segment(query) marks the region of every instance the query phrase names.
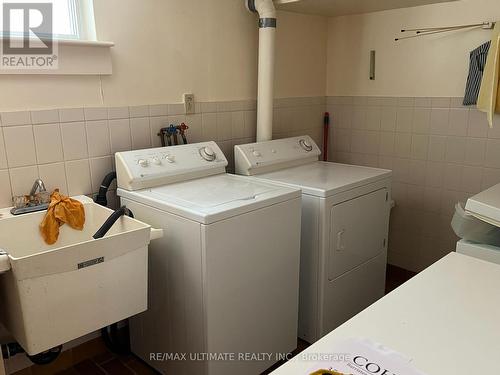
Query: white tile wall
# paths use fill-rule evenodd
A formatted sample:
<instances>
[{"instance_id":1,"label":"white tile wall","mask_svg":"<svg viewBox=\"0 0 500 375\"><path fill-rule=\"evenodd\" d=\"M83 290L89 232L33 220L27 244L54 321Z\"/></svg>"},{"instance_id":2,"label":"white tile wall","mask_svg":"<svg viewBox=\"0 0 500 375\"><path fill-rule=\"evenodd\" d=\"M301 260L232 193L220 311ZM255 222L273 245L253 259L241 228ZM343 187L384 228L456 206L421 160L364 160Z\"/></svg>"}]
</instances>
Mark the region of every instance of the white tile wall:
<instances>
[{"instance_id":1,"label":"white tile wall","mask_svg":"<svg viewBox=\"0 0 500 375\"><path fill-rule=\"evenodd\" d=\"M88 194L92 193L91 179L90 170L89 159L83 159L81 160L69 161L65 163L66 174L68 190L68 194L73 196L76 195Z\"/></svg>"},{"instance_id":2,"label":"white tile wall","mask_svg":"<svg viewBox=\"0 0 500 375\"><path fill-rule=\"evenodd\" d=\"M0 170L0 206L3 207L7 207L12 205L11 197L12 195L10 179L9 170L5 169L1 169L3 170Z\"/></svg>"},{"instance_id":3,"label":"white tile wall","mask_svg":"<svg viewBox=\"0 0 500 375\"><path fill-rule=\"evenodd\" d=\"M117 152L126 151L131 149L131 139L130 120L127 118L125 119L109 120L109 129L111 149L111 155Z\"/></svg>"},{"instance_id":4,"label":"white tile wall","mask_svg":"<svg viewBox=\"0 0 500 375\"><path fill-rule=\"evenodd\" d=\"M6 169L8 166L7 161L7 157L5 149L5 144L3 140L4 139L3 134L3 130L0 126L0 141L1 139L0 146L0 169Z\"/></svg>"},{"instance_id":5,"label":"white tile wall","mask_svg":"<svg viewBox=\"0 0 500 375\"><path fill-rule=\"evenodd\" d=\"M65 164L62 162L58 163L55 163L39 165L38 168L39 177L45 182L47 190L52 191L58 188L62 194L68 194L67 180L66 175Z\"/></svg>"},{"instance_id":6,"label":"white tile wall","mask_svg":"<svg viewBox=\"0 0 500 375\"><path fill-rule=\"evenodd\" d=\"M494 128L489 129L486 120L486 115L473 108L461 106L461 98L390 98L368 97L328 97L327 110L331 113L333 132L330 158L335 161L393 169L394 183L393 197L397 204L391 215L389 250L389 263L411 270L419 271L454 249L457 239L449 226L456 201L465 201L469 196L500 182L500 116L496 115ZM378 113L380 113L380 127L378 127Z\"/></svg>"},{"instance_id":7,"label":"white tile wall","mask_svg":"<svg viewBox=\"0 0 500 375\"><path fill-rule=\"evenodd\" d=\"M130 119L131 139L132 145L132 149L142 149L151 147L151 140L150 121L149 117L144 117L142 118L136 118Z\"/></svg>"},{"instance_id":8,"label":"white tile wall","mask_svg":"<svg viewBox=\"0 0 500 375\"><path fill-rule=\"evenodd\" d=\"M130 116L129 108L127 107L110 107L112 108L108 108L108 119L112 120L113 119L128 119Z\"/></svg>"},{"instance_id":9,"label":"white tile wall","mask_svg":"<svg viewBox=\"0 0 500 375\"><path fill-rule=\"evenodd\" d=\"M34 126L33 129L38 164L44 164L56 162L60 162L64 160L63 155L62 139L61 136L60 126L57 122L56 124L47 124Z\"/></svg>"},{"instance_id":10,"label":"white tile wall","mask_svg":"<svg viewBox=\"0 0 500 375\"><path fill-rule=\"evenodd\" d=\"M83 159L88 157L88 150L86 136L86 132L85 123L77 121L78 122L65 122L60 124L64 157L65 160L72 160Z\"/></svg>"},{"instance_id":11,"label":"white tile wall","mask_svg":"<svg viewBox=\"0 0 500 375\"><path fill-rule=\"evenodd\" d=\"M187 134L189 142L216 140L230 161L229 171L234 169L232 150L234 145L255 141L256 131L256 101L231 101L229 102L197 103L196 114L185 116L183 104L160 104L125 107L73 108L0 113L0 207L11 206L11 195L26 194L38 176L43 179L48 189L59 188L64 194L75 195L96 193L104 176L114 169L114 152L118 151L161 146L157 135L160 128L173 124L186 123L189 127ZM275 137L283 137L307 133L321 141L322 117L325 110L326 98L290 98L276 100L277 120L280 125L275 127ZM111 191L110 198L114 198Z\"/></svg>"},{"instance_id":12,"label":"white tile wall","mask_svg":"<svg viewBox=\"0 0 500 375\"><path fill-rule=\"evenodd\" d=\"M58 123L59 121L59 112L56 108L51 110L46 110L32 111L31 114L31 118L32 124L39 124Z\"/></svg>"},{"instance_id":13,"label":"white tile wall","mask_svg":"<svg viewBox=\"0 0 500 375\"><path fill-rule=\"evenodd\" d=\"M85 108L84 111L84 117L86 121L99 120L104 120L108 118L108 109L103 107L95 107L91 108Z\"/></svg>"},{"instance_id":14,"label":"white tile wall","mask_svg":"<svg viewBox=\"0 0 500 375\"><path fill-rule=\"evenodd\" d=\"M86 122L87 143L89 156L93 157L109 155L111 153L111 149L109 129L107 120L93 120Z\"/></svg>"},{"instance_id":15,"label":"white tile wall","mask_svg":"<svg viewBox=\"0 0 500 375\"><path fill-rule=\"evenodd\" d=\"M38 177L38 170L37 166L28 166L26 167L14 168L10 169L10 178L12 190L12 195L23 195L27 193L33 184L34 180ZM26 186L28 186L28 191L26 191Z\"/></svg>"},{"instance_id":16,"label":"white tile wall","mask_svg":"<svg viewBox=\"0 0 500 375\"><path fill-rule=\"evenodd\" d=\"M59 110L60 120L61 123L69 122L84 121L85 118L84 113L84 109L82 108L66 108L68 109L63 109Z\"/></svg>"},{"instance_id":17,"label":"white tile wall","mask_svg":"<svg viewBox=\"0 0 500 375\"><path fill-rule=\"evenodd\" d=\"M8 166L12 168L36 164L36 153L33 134L33 129L32 125L25 125L21 126L4 127L4 138L7 157Z\"/></svg>"},{"instance_id":18,"label":"white tile wall","mask_svg":"<svg viewBox=\"0 0 500 375\"><path fill-rule=\"evenodd\" d=\"M7 126L11 126L24 125L31 124L31 121L30 112L26 111L21 111L19 112L5 112L1 114L1 118L2 126L7 127Z\"/></svg>"}]
</instances>

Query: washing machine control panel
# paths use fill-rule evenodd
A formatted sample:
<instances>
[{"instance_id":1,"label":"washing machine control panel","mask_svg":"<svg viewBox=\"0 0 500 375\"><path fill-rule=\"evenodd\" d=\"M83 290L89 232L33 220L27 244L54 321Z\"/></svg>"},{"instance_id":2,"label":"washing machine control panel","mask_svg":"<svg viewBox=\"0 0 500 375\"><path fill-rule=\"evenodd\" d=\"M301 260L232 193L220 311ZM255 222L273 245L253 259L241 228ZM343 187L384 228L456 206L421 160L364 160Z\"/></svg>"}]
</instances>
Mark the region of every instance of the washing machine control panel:
<instances>
[{"instance_id":1,"label":"washing machine control panel","mask_svg":"<svg viewBox=\"0 0 500 375\"><path fill-rule=\"evenodd\" d=\"M221 150L215 142L204 142L202 143L147 149L133 151L121 152L115 154L117 173L118 187L128 190L135 190L153 187L224 172L227 165L227 160Z\"/></svg>"},{"instance_id":2,"label":"washing machine control panel","mask_svg":"<svg viewBox=\"0 0 500 375\"><path fill-rule=\"evenodd\" d=\"M235 146L235 165L237 174L250 175L268 172L309 162L318 160L321 150L310 136L295 137Z\"/></svg>"}]
</instances>

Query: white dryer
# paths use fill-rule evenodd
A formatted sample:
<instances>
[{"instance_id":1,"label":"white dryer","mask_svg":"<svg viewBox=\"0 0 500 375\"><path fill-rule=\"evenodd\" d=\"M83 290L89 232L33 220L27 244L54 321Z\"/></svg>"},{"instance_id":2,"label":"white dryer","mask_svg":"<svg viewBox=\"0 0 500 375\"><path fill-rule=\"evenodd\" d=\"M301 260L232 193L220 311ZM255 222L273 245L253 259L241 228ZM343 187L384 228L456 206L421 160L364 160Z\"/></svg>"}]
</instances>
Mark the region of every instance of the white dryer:
<instances>
[{"instance_id":1,"label":"white dryer","mask_svg":"<svg viewBox=\"0 0 500 375\"><path fill-rule=\"evenodd\" d=\"M302 222L299 319L299 337L311 343L317 340L383 296L385 291L385 280L391 188L391 171L379 169L317 161L321 151L310 137L304 136L235 146L236 173L253 176L256 181L268 181L302 189Z\"/></svg>"},{"instance_id":2,"label":"white dryer","mask_svg":"<svg viewBox=\"0 0 500 375\"><path fill-rule=\"evenodd\" d=\"M170 374L258 374L277 361L276 356L260 358L255 362L247 353L288 353L296 348L298 305L300 237L300 190L224 173L227 161L219 147L213 142L116 153L118 192L121 200L137 218L164 230L164 237L149 246L149 296L148 311L130 320L132 351L160 372Z\"/></svg>"}]
</instances>

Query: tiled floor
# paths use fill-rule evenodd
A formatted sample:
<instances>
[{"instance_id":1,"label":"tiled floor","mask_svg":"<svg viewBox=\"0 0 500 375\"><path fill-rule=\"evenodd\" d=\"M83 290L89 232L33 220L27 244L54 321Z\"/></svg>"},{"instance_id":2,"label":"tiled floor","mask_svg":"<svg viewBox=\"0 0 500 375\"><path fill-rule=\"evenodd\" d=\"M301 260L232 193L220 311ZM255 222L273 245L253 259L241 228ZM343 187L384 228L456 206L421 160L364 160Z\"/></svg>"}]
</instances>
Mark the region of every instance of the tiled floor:
<instances>
[{"instance_id":1,"label":"tiled floor","mask_svg":"<svg viewBox=\"0 0 500 375\"><path fill-rule=\"evenodd\" d=\"M398 287L416 275L416 273L411 271L406 270L392 265L388 265L386 275L386 294L390 293L390 292Z\"/></svg>"},{"instance_id":2,"label":"tiled floor","mask_svg":"<svg viewBox=\"0 0 500 375\"><path fill-rule=\"evenodd\" d=\"M58 373L58 375L137 375L158 374L155 370L151 368L132 355L117 357L109 353L89 359L83 361L68 369Z\"/></svg>"},{"instance_id":3,"label":"tiled floor","mask_svg":"<svg viewBox=\"0 0 500 375\"><path fill-rule=\"evenodd\" d=\"M155 370L150 367L133 355L117 356L109 352L107 352L83 361L66 370L55 373L58 375L140 375L159 374ZM298 354L310 345L304 341L299 339L297 348L294 352L294 355ZM280 362L275 365L263 373L262 375L268 374L284 363Z\"/></svg>"},{"instance_id":4,"label":"tiled floor","mask_svg":"<svg viewBox=\"0 0 500 375\"><path fill-rule=\"evenodd\" d=\"M139 375L158 374L155 370L150 367L133 355L125 355L119 356L112 353L106 349L103 343L99 338L90 342L82 345L71 350L69 354L65 351L55 363L48 366L35 366L17 373L14 375L43 375L48 374L71 375ZM390 292L408 280L416 274L393 266L388 266L387 270L386 293ZM297 348L293 354L298 354L309 346L309 344L299 339ZM262 374L268 374L284 363L279 363ZM71 367L71 359L76 364ZM69 360L70 362L65 367L64 364ZM61 372L61 368L67 368Z\"/></svg>"}]
</instances>

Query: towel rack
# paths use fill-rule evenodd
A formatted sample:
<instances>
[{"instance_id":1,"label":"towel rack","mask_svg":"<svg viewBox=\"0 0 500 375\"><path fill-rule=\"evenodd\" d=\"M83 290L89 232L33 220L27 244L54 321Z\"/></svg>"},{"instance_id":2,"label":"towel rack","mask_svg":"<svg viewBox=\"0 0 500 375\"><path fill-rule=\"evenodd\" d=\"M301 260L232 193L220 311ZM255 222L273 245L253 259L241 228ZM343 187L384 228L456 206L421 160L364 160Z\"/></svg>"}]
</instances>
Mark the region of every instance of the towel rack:
<instances>
[{"instance_id":1,"label":"towel rack","mask_svg":"<svg viewBox=\"0 0 500 375\"><path fill-rule=\"evenodd\" d=\"M460 25L439 27L429 27L406 29L402 29L401 33L411 32L415 32L415 35L406 36L395 38L395 41L399 41L405 39L415 38L428 35L448 32L460 30L464 29L468 29L481 28L487 30L493 29L496 22L486 21L481 23Z\"/></svg>"}]
</instances>

